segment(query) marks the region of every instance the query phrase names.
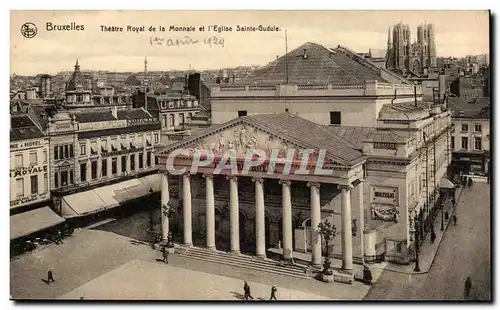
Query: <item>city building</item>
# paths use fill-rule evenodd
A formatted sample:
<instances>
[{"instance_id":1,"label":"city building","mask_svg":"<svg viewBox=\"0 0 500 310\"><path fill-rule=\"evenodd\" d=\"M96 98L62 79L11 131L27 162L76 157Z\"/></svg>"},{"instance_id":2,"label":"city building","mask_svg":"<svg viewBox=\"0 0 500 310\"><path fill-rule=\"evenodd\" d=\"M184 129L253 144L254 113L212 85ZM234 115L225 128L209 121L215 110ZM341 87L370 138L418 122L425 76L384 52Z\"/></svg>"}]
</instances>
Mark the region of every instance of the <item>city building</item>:
<instances>
[{"instance_id":1,"label":"city building","mask_svg":"<svg viewBox=\"0 0 500 310\"><path fill-rule=\"evenodd\" d=\"M160 167L164 167L169 154L178 149L199 150L235 149L257 148L266 152L272 149L325 149L334 167L334 175L328 179L312 176L287 176L257 172L226 179L227 169L215 176L210 168L195 175L174 176L163 170L163 184L168 184L169 201L166 197L166 185L162 185L162 206L168 202L177 208L172 223L173 231L184 231L185 243L191 243L191 232L203 240L205 231L212 245L214 229L218 248L229 250L227 243L236 251L242 249L260 255L281 244L285 250L290 249L315 253L311 261L318 263L318 244L311 247L311 240L316 240L317 226L320 220L330 219L345 244L355 234L351 250L335 245L334 252L345 260L372 261L377 257L401 263L408 263L414 258L416 235L424 238L436 214L441 184L446 182L447 169L451 161L450 139L451 113L441 101L423 102L421 86L410 84L406 79L374 65L345 47L330 49L308 42L232 85L220 85L211 89L211 116L213 125L202 132L158 151ZM193 153L180 157L179 165L190 166ZM343 205L341 196L351 195L352 206ZM215 218L215 227L204 224L208 216L212 225ZM255 224L263 230L255 236ZM260 177L266 185L262 192ZM256 211L260 219L254 220Z\"/></svg>"},{"instance_id":2,"label":"city building","mask_svg":"<svg viewBox=\"0 0 500 310\"><path fill-rule=\"evenodd\" d=\"M454 112L452 116L452 136L451 140L452 156L452 167L456 175L469 175L490 176L490 166L490 112L491 108L489 104L458 104L450 106Z\"/></svg>"},{"instance_id":3,"label":"city building","mask_svg":"<svg viewBox=\"0 0 500 310\"><path fill-rule=\"evenodd\" d=\"M434 24L426 24L418 26L417 31L417 40L412 43L411 31L409 26L401 23L393 26L392 37L389 27L387 47L387 68L406 76L410 74L415 76L426 75L427 69L437 67L435 33Z\"/></svg>"},{"instance_id":4,"label":"city building","mask_svg":"<svg viewBox=\"0 0 500 310\"><path fill-rule=\"evenodd\" d=\"M16 240L34 233L48 229L65 221L49 208L51 186L49 179L51 174L49 159L49 139L45 134L33 114L19 113L13 113L11 117L10 144L10 240Z\"/></svg>"}]
</instances>

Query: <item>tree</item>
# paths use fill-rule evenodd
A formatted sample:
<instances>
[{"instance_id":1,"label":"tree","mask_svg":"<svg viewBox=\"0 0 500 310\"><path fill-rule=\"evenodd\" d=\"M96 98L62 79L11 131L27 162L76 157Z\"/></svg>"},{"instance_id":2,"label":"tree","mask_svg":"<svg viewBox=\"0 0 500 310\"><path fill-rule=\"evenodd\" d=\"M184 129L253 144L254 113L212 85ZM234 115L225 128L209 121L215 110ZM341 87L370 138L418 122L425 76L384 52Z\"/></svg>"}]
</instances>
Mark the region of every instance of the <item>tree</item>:
<instances>
[{"instance_id":1,"label":"tree","mask_svg":"<svg viewBox=\"0 0 500 310\"><path fill-rule=\"evenodd\" d=\"M329 250L330 242L335 239L336 233L336 226L331 224L328 220L324 220L326 221L319 223L318 226L320 236L322 236L325 241L326 245L326 257L323 266L323 274L327 274L330 275L334 273L331 269L331 262L329 258L330 252L329 254Z\"/></svg>"}]
</instances>

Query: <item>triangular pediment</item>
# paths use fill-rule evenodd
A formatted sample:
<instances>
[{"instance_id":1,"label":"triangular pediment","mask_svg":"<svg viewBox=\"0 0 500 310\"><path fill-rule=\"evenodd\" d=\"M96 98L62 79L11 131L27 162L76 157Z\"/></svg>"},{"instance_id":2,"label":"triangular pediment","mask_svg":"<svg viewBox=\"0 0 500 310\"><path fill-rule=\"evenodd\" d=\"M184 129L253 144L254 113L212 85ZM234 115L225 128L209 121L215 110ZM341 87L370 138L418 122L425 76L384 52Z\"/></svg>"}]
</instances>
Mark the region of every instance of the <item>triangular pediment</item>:
<instances>
[{"instance_id":1,"label":"triangular pediment","mask_svg":"<svg viewBox=\"0 0 500 310\"><path fill-rule=\"evenodd\" d=\"M274 132L268 128L261 128L257 125L245 122L244 120L239 120L216 128L205 133L185 140L167 147L165 153L169 153L175 149L183 148L188 149L192 152L198 151L205 152L210 152L216 156L221 155L230 150L235 152L238 156L244 157L249 150L257 150L264 151L267 155L277 151L281 156L285 157L290 150L295 150L295 159L300 158L303 149L311 150L310 158L313 159L317 158L318 150L307 145L304 145L292 137L284 137L278 133ZM343 165L333 159L326 154L325 161L335 165Z\"/></svg>"}]
</instances>

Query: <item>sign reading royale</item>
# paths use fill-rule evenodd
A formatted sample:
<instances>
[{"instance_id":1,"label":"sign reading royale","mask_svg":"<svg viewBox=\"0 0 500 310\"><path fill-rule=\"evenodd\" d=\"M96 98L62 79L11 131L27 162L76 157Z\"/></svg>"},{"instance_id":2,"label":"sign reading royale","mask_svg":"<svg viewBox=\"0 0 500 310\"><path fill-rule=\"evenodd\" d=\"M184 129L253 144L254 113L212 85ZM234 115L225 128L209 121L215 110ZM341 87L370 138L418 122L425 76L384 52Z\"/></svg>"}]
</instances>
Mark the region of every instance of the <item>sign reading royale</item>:
<instances>
[{"instance_id":1,"label":"sign reading royale","mask_svg":"<svg viewBox=\"0 0 500 310\"><path fill-rule=\"evenodd\" d=\"M46 172L48 171L48 167L49 166L46 165L42 166L37 166L21 167L13 169L10 170L10 178L15 177L34 174L41 172Z\"/></svg>"},{"instance_id":2,"label":"sign reading royale","mask_svg":"<svg viewBox=\"0 0 500 310\"><path fill-rule=\"evenodd\" d=\"M158 118L145 118L141 119L131 119L127 120L128 127L129 126L133 126L144 125L154 124L158 122Z\"/></svg>"},{"instance_id":3,"label":"sign reading royale","mask_svg":"<svg viewBox=\"0 0 500 310\"><path fill-rule=\"evenodd\" d=\"M10 150L20 150L30 148L40 147L43 146L44 139L38 139L36 140L22 141L10 144Z\"/></svg>"}]
</instances>

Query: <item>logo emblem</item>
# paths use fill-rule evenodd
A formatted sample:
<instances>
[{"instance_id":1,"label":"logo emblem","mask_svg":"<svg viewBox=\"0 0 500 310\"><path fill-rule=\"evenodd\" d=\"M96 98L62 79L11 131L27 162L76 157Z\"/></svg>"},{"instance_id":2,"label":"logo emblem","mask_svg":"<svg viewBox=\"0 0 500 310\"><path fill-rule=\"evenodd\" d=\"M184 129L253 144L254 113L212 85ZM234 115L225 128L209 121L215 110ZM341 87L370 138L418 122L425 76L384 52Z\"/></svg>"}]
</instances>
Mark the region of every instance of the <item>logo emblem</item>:
<instances>
[{"instance_id":1,"label":"logo emblem","mask_svg":"<svg viewBox=\"0 0 500 310\"><path fill-rule=\"evenodd\" d=\"M21 28L21 34L26 38L31 38L35 37L37 33L37 29L36 25L30 22L26 22L28 23L24 23Z\"/></svg>"}]
</instances>

